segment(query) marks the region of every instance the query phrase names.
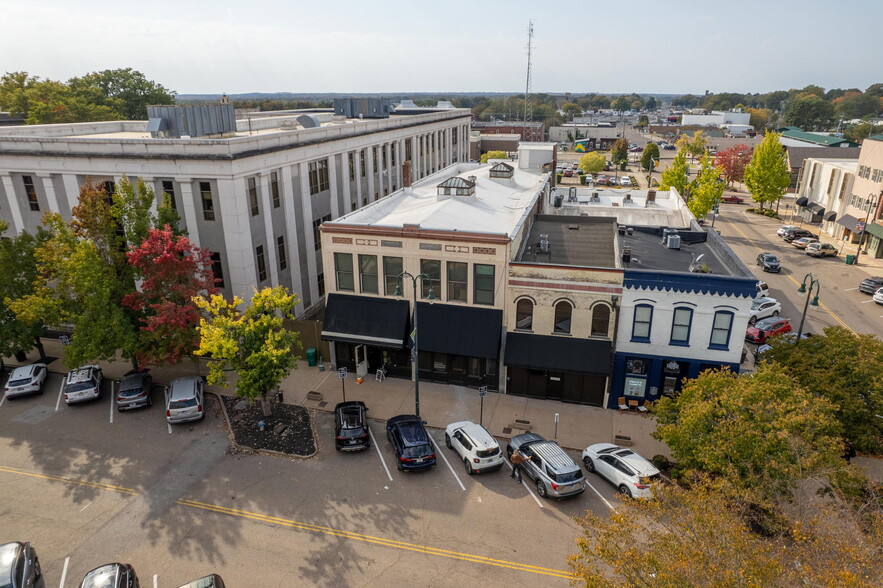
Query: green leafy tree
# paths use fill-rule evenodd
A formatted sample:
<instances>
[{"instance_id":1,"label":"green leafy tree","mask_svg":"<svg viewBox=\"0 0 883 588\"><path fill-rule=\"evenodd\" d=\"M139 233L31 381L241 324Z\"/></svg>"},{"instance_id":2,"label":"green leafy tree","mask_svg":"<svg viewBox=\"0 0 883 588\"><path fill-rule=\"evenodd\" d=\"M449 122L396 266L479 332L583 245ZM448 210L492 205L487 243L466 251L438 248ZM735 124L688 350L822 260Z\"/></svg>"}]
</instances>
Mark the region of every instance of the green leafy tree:
<instances>
[{"instance_id":1,"label":"green leafy tree","mask_svg":"<svg viewBox=\"0 0 883 588\"><path fill-rule=\"evenodd\" d=\"M845 119L852 119L861 118L867 116L876 116L881 108L880 98L870 95L857 92L855 93L848 93L841 97L834 100L833 103L836 114Z\"/></svg>"},{"instance_id":2,"label":"green leafy tree","mask_svg":"<svg viewBox=\"0 0 883 588\"><path fill-rule=\"evenodd\" d=\"M648 143L642 153L641 160L641 165L644 170L651 171L660 157L660 151L658 145L655 143Z\"/></svg>"},{"instance_id":3,"label":"green leafy tree","mask_svg":"<svg viewBox=\"0 0 883 588\"><path fill-rule=\"evenodd\" d=\"M784 367L801 386L816 396L832 403L836 408L836 415L843 429L844 436L857 450L877 454L883 453L883 420L876 415L883 415L883 372L879 369L883 362L883 343L873 335L856 335L840 327L828 327L823 336L814 336L795 345L791 339L773 339L770 351L763 355L764 362L775 362Z\"/></svg>"},{"instance_id":4,"label":"green leafy tree","mask_svg":"<svg viewBox=\"0 0 883 588\"><path fill-rule=\"evenodd\" d=\"M710 212L713 206L719 202L725 187L725 183L719 179L723 169L713 164L711 156L707 152L700 158L700 168L690 190L690 197L687 204L688 208L696 218L702 218Z\"/></svg>"},{"instance_id":5,"label":"green leafy tree","mask_svg":"<svg viewBox=\"0 0 883 588\"><path fill-rule=\"evenodd\" d=\"M29 111L30 100L33 94L32 90L39 82L39 78L31 76L26 72L6 72L0 79L0 110L3 110L26 117Z\"/></svg>"},{"instance_id":6,"label":"green leafy tree","mask_svg":"<svg viewBox=\"0 0 883 588\"><path fill-rule=\"evenodd\" d=\"M123 231L122 237L130 247L138 247L147 237L148 231L154 223L154 219L151 209L156 200L154 192L139 177L134 185L124 174L122 178L116 185L110 209L113 217Z\"/></svg>"},{"instance_id":7,"label":"green leafy tree","mask_svg":"<svg viewBox=\"0 0 883 588\"><path fill-rule=\"evenodd\" d=\"M761 143L755 147L751 160L745 168L744 183L752 195L754 200L760 204L762 210L765 204L772 204L783 196L790 183L790 169L786 159L784 150L779 139L780 135L774 132L768 132Z\"/></svg>"},{"instance_id":8,"label":"green leafy tree","mask_svg":"<svg viewBox=\"0 0 883 588\"><path fill-rule=\"evenodd\" d=\"M503 151L489 151L481 155L480 163L487 163L489 159L508 159L509 157L507 153Z\"/></svg>"},{"instance_id":9,"label":"green leafy tree","mask_svg":"<svg viewBox=\"0 0 883 588\"><path fill-rule=\"evenodd\" d=\"M131 68L125 68L91 73L79 78L72 78L68 83L72 91L76 94L89 97L93 102L101 104L111 101L115 104L120 104L123 117L129 120L147 120L147 105L168 105L174 103L176 93L168 90L160 84L147 79L144 74Z\"/></svg>"},{"instance_id":10,"label":"green leafy tree","mask_svg":"<svg viewBox=\"0 0 883 588\"><path fill-rule=\"evenodd\" d=\"M244 302L236 296L231 302L220 295L194 297L194 302L207 316L200 320L198 330L201 337L196 355L210 355L213 360L209 365L208 382L214 385L227 385L226 370L237 372L236 395L253 402L260 399L264 415L271 416L268 393L279 385L297 365L297 354L301 349L298 333L287 329L283 323L283 319L292 319L298 298L281 286L255 291L251 303L242 310L238 309Z\"/></svg>"},{"instance_id":11,"label":"green leafy tree","mask_svg":"<svg viewBox=\"0 0 883 588\"><path fill-rule=\"evenodd\" d=\"M690 179L688 174L689 170L689 165L686 159L685 149L681 148L677 152L671 164L661 173L660 189L664 191L672 188L676 189L681 196L685 200L689 198Z\"/></svg>"},{"instance_id":12,"label":"green leafy tree","mask_svg":"<svg viewBox=\"0 0 883 588\"><path fill-rule=\"evenodd\" d=\"M750 115L749 123L756 131L762 131L768 126L770 119L771 111L767 109L748 108L747 111Z\"/></svg>"},{"instance_id":13,"label":"green leafy tree","mask_svg":"<svg viewBox=\"0 0 883 588\"><path fill-rule=\"evenodd\" d=\"M629 142L624 138L619 138L614 143L611 150L611 159L614 164L620 166L624 165L628 160L628 154Z\"/></svg>"},{"instance_id":14,"label":"green leafy tree","mask_svg":"<svg viewBox=\"0 0 883 588\"><path fill-rule=\"evenodd\" d=\"M579 163L579 167L584 173L591 174L597 173L603 170L606 164L606 158L601 154L597 152L589 152L582 156Z\"/></svg>"},{"instance_id":15,"label":"green leafy tree","mask_svg":"<svg viewBox=\"0 0 883 588\"><path fill-rule=\"evenodd\" d=\"M643 131L645 129L649 126L649 117L644 114L639 116L635 126Z\"/></svg>"},{"instance_id":16,"label":"green leafy tree","mask_svg":"<svg viewBox=\"0 0 883 588\"><path fill-rule=\"evenodd\" d=\"M823 129L829 125L834 115L834 108L832 104L815 94L800 93L788 100L784 112L784 119L787 125L797 126L808 131Z\"/></svg>"},{"instance_id":17,"label":"green leafy tree","mask_svg":"<svg viewBox=\"0 0 883 588\"><path fill-rule=\"evenodd\" d=\"M868 87L865 91L866 94L880 98L883 97L883 83L875 83Z\"/></svg>"},{"instance_id":18,"label":"green leafy tree","mask_svg":"<svg viewBox=\"0 0 883 588\"><path fill-rule=\"evenodd\" d=\"M566 102L562 104L561 109L564 113L568 120L572 120L575 116L582 116L583 110L579 105L573 102Z\"/></svg>"},{"instance_id":19,"label":"green leafy tree","mask_svg":"<svg viewBox=\"0 0 883 588\"><path fill-rule=\"evenodd\" d=\"M850 124L846 126L843 135L844 138L859 143L871 135L883 132L883 125L876 125L869 122L862 122L857 124Z\"/></svg>"},{"instance_id":20,"label":"green leafy tree","mask_svg":"<svg viewBox=\"0 0 883 588\"><path fill-rule=\"evenodd\" d=\"M175 236L187 236L187 232L181 225L181 221L180 216L176 209L172 203L172 196L164 192L162 195L162 202L157 208L156 219L154 225L157 228L169 227Z\"/></svg>"},{"instance_id":21,"label":"green leafy tree","mask_svg":"<svg viewBox=\"0 0 883 588\"><path fill-rule=\"evenodd\" d=\"M663 397L653 409L659 426L653 436L667 444L680 467L710 474L726 493L745 501L762 505L774 505L778 500L791 494L800 480L812 478L829 485L843 470L846 464L841 455L840 427L835 415L836 407L827 400L813 396L779 368L763 365L753 374L733 374L727 370L703 372L698 378L687 383L677 397Z\"/></svg>"},{"instance_id":22,"label":"green leafy tree","mask_svg":"<svg viewBox=\"0 0 883 588\"><path fill-rule=\"evenodd\" d=\"M0 220L0 357L8 357L21 350L29 350L36 346L42 359L46 357L40 338L44 325L41 321L26 322L18 318L9 305L15 300L33 294L37 268L35 257L35 251L40 242L40 236L36 237L24 231L11 238L3 236L8 226Z\"/></svg>"},{"instance_id":23,"label":"green leafy tree","mask_svg":"<svg viewBox=\"0 0 883 588\"><path fill-rule=\"evenodd\" d=\"M652 111L656 110L658 107L656 98L652 96L647 99L647 100L644 106L645 110Z\"/></svg>"}]
</instances>

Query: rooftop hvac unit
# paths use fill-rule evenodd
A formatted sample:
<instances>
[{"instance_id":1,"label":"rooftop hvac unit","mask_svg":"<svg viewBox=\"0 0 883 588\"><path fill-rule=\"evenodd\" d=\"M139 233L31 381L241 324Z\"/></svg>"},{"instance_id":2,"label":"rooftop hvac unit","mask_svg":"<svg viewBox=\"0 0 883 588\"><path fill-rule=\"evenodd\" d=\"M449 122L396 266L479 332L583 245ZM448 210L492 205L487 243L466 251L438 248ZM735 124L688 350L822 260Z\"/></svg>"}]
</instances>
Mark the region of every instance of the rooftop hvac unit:
<instances>
[{"instance_id":1,"label":"rooftop hvac unit","mask_svg":"<svg viewBox=\"0 0 883 588\"><path fill-rule=\"evenodd\" d=\"M550 253L550 245L548 239L548 234L541 234L540 237L539 248L542 253Z\"/></svg>"},{"instance_id":2,"label":"rooftop hvac unit","mask_svg":"<svg viewBox=\"0 0 883 588\"><path fill-rule=\"evenodd\" d=\"M621 257L623 262L628 263L631 261L631 247L625 246L623 248Z\"/></svg>"},{"instance_id":3,"label":"rooftop hvac unit","mask_svg":"<svg viewBox=\"0 0 883 588\"><path fill-rule=\"evenodd\" d=\"M672 234L667 237L666 243L666 247L670 249L680 249L681 237L676 234Z\"/></svg>"},{"instance_id":4,"label":"rooftop hvac unit","mask_svg":"<svg viewBox=\"0 0 883 588\"><path fill-rule=\"evenodd\" d=\"M662 243L666 245L669 235L678 235L678 230L675 228L662 228Z\"/></svg>"}]
</instances>

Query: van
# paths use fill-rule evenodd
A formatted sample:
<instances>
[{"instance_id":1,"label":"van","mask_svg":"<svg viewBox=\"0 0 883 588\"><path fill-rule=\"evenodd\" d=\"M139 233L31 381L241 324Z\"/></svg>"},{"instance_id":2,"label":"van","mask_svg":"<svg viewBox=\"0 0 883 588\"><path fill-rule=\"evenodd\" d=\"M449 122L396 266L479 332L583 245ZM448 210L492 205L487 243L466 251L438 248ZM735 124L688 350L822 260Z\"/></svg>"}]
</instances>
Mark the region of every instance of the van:
<instances>
[{"instance_id":1,"label":"van","mask_svg":"<svg viewBox=\"0 0 883 588\"><path fill-rule=\"evenodd\" d=\"M561 498L578 495L585 491L586 483L581 469L563 449L555 442L546 440L542 437L534 433L525 433L511 438L507 446L507 453L510 458L513 452L517 449L521 454L531 459L521 464L522 472L533 481L540 496L547 497Z\"/></svg>"}]
</instances>

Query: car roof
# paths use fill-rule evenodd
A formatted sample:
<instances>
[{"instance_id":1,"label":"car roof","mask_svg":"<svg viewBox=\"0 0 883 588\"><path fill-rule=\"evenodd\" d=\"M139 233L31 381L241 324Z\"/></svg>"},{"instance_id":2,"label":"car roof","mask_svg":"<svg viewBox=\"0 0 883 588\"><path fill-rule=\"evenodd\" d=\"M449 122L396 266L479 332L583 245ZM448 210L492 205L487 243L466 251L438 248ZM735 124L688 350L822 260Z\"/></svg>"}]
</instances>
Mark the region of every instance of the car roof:
<instances>
[{"instance_id":1,"label":"car roof","mask_svg":"<svg viewBox=\"0 0 883 588\"><path fill-rule=\"evenodd\" d=\"M759 303L774 302L779 302L775 299L770 297L758 297L753 300L753 302Z\"/></svg>"},{"instance_id":2,"label":"car roof","mask_svg":"<svg viewBox=\"0 0 883 588\"><path fill-rule=\"evenodd\" d=\"M171 384L169 396L169 400L193 397L199 378L190 376L176 379Z\"/></svg>"},{"instance_id":3,"label":"car roof","mask_svg":"<svg viewBox=\"0 0 883 588\"><path fill-rule=\"evenodd\" d=\"M788 320L778 317L768 317L755 322L755 327L759 329L768 325L772 325L780 321L786 321Z\"/></svg>"},{"instance_id":4,"label":"car roof","mask_svg":"<svg viewBox=\"0 0 883 588\"><path fill-rule=\"evenodd\" d=\"M481 425L468 421L464 421L454 424L454 429L460 429L476 443L486 447L499 446L495 438Z\"/></svg>"},{"instance_id":5,"label":"car roof","mask_svg":"<svg viewBox=\"0 0 883 588\"><path fill-rule=\"evenodd\" d=\"M73 384L88 381L92 377L94 372L98 367L93 365L89 365L87 366L83 366L70 371L68 375L68 383Z\"/></svg>"},{"instance_id":6,"label":"car roof","mask_svg":"<svg viewBox=\"0 0 883 588\"><path fill-rule=\"evenodd\" d=\"M633 468L640 475L654 475L660 472L652 463L642 456L629 449L622 449L613 453L616 456Z\"/></svg>"},{"instance_id":7,"label":"car roof","mask_svg":"<svg viewBox=\"0 0 883 588\"><path fill-rule=\"evenodd\" d=\"M30 365L17 367L12 371L10 375L9 380L16 378L21 378L26 376L30 376L34 370L34 364Z\"/></svg>"},{"instance_id":8,"label":"car roof","mask_svg":"<svg viewBox=\"0 0 883 588\"><path fill-rule=\"evenodd\" d=\"M532 452L545 460L547 464L558 470L563 470L580 469L565 451L554 441L544 440L530 444Z\"/></svg>"}]
</instances>

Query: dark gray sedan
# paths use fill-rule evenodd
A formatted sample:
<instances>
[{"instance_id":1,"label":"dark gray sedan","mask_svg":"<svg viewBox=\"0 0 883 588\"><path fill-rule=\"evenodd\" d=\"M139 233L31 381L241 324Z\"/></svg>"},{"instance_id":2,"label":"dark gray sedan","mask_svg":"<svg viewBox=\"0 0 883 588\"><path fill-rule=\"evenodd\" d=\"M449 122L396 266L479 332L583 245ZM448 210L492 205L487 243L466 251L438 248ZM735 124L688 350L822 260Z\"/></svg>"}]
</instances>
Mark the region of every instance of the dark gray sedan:
<instances>
[{"instance_id":1,"label":"dark gray sedan","mask_svg":"<svg viewBox=\"0 0 883 588\"><path fill-rule=\"evenodd\" d=\"M30 543L12 542L0 545L0 586L15 588L44 588L45 585L37 555Z\"/></svg>"}]
</instances>

